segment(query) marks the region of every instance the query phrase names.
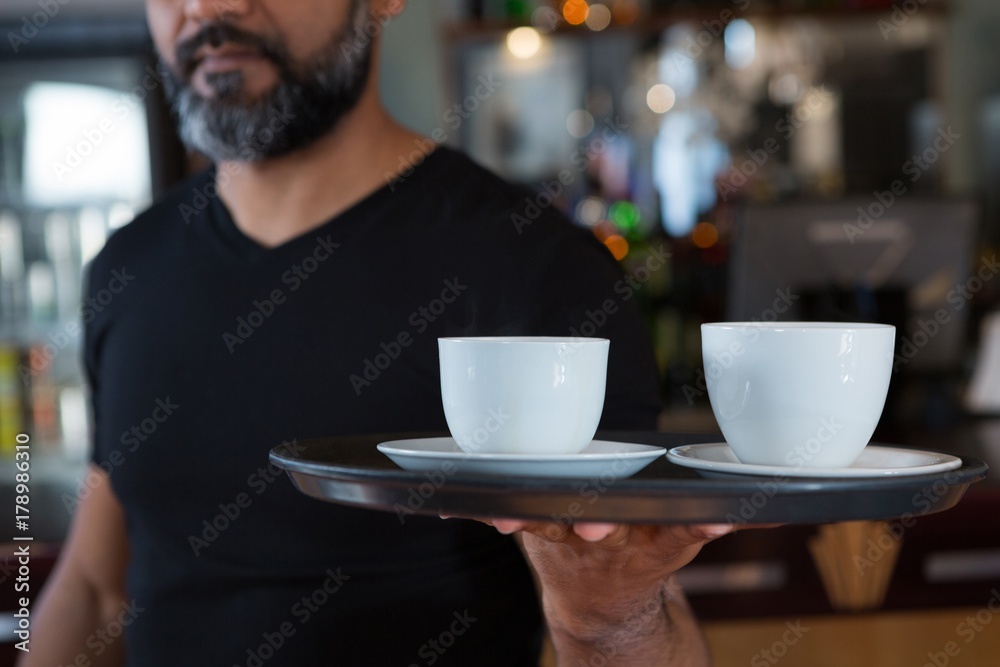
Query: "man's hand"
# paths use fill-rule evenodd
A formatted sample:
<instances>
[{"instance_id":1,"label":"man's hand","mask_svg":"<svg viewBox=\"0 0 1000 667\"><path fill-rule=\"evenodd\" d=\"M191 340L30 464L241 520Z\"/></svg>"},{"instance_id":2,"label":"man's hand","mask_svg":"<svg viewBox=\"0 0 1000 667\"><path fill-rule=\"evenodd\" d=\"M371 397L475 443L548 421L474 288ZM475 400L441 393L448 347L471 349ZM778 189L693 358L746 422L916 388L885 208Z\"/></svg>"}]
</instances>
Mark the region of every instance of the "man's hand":
<instances>
[{"instance_id":1,"label":"man's hand","mask_svg":"<svg viewBox=\"0 0 1000 667\"><path fill-rule=\"evenodd\" d=\"M537 573L541 585L544 611L560 665L640 665L647 667L664 665L691 666L709 664L707 649L680 588L673 581L671 576L695 557L705 543L733 531L730 525L633 526L620 524L580 523L568 526L557 523L494 519L487 521L504 534L520 532L524 552Z\"/></svg>"}]
</instances>

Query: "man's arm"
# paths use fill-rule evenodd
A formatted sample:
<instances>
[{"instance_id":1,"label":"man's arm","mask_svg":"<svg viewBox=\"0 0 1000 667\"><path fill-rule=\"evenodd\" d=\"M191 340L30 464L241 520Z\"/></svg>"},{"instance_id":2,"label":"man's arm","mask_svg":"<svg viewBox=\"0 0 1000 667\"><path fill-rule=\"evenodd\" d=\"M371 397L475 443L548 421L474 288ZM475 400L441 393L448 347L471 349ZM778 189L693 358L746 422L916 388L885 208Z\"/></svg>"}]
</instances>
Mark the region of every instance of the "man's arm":
<instances>
[{"instance_id":1,"label":"man's arm","mask_svg":"<svg viewBox=\"0 0 1000 667\"><path fill-rule=\"evenodd\" d=\"M90 664L94 667L116 666L123 664L124 648L121 639L110 644L101 641L101 655L92 647L87 647L87 639L110 624L119 615L126 600L124 582L129 552L123 512L105 473L95 466L91 466L88 474L99 481L77 508L71 529L57 565L32 613L34 619L30 650L18 663L18 667L52 667L56 665ZM77 661L79 655L84 655L87 661Z\"/></svg>"},{"instance_id":2,"label":"man's arm","mask_svg":"<svg viewBox=\"0 0 1000 667\"><path fill-rule=\"evenodd\" d=\"M710 663L707 647L680 587L673 583L673 574L692 560L706 542L731 532L732 526L638 526L578 523L571 527L553 523L532 523L510 520L492 520L492 524L503 533L520 531L522 547L539 579L545 616L560 666L588 664L653 667L704 667Z\"/></svg>"}]
</instances>

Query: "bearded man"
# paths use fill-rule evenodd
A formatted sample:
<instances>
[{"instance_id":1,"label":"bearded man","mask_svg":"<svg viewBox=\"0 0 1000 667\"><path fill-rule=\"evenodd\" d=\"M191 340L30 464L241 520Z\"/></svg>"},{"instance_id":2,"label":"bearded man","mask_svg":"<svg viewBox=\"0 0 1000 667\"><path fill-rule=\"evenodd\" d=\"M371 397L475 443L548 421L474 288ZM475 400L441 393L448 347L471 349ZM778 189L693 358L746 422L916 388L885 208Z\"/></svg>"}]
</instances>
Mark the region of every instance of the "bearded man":
<instances>
[{"instance_id":1,"label":"bearded man","mask_svg":"<svg viewBox=\"0 0 1000 667\"><path fill-rule=\"evenodd\" d=\"M458 154L398 126L384 111L377 94L378 41L372 23L400 9L398 0L147 0L148 19L184 142L212 160L212 167L181 185L113 236L87 271L92 294L117 270L135 277L86 327L85 362L93 397L95 443L88 481L60 560L34 615L32 650L20 663L28 667L81 664L150 667L313 665L535 665L546 629L563 665L699 665L708 658L683 596L669 578L725 527L641 527L579 523L574 526L395 515L319 503L300 494L268 462L268 451L280 443L294 449L305 438L357 433L443 431L436 338L457 335L568 335L609 302L615 304L599 334L612 340L603 428L653 429L659 408L654 358L638 311L615 288L622 276L604 247L551 209L520 226L526 195ZM391 362L370 373L371 360L382 354Z\"/></svg>"}]
</instances>

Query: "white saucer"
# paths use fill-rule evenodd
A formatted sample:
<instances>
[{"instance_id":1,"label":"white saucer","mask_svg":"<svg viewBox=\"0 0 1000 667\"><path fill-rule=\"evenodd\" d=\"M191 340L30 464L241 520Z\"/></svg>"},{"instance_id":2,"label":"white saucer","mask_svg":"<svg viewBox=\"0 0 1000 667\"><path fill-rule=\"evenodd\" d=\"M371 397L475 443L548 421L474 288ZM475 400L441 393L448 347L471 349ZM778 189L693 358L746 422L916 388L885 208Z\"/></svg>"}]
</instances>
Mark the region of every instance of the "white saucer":
<instances>
[{"instance_id":1,"label":"white saucer","mask_svg":"<svg viewBox=\"0 0 1000 667\"><path fill-rule=\"evenodd\" d=\"M377 448L405 470L415 472L431 472L440 471L446 474L462 473L504 476L570 478L590 478L601 477L604 482L632 475L666 452L665 448L639 444L593 440L580 454L568 455L549 454L545 455L482 453L467 453L460 449L454 439L449 437L439 437L391 441L379 444Z\"/></svg>"},{"instance_id":2,"label":"white saucer","mask_svg":"<svg viewBox=\"0 0 1000 667\"><path fill-rule=\"evenodd\" d=\"M931 474L959 468L963 462L959 458L948 454L909 449L869 445L850 467L828 468L754 465L741 463L726 442L675 447L667 453L667 458L675 464L700 470L731 474L797 477L892 477Z\"/></svg>"}]
</instances>

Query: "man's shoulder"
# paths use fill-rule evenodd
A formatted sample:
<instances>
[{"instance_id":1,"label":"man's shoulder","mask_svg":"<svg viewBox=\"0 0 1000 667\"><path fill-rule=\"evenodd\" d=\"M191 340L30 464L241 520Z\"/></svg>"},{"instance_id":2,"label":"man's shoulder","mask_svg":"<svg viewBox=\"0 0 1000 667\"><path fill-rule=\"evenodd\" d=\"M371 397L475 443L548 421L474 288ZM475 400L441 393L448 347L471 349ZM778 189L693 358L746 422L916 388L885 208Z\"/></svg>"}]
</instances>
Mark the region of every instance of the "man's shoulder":
<instances>
[{"instance_id":1,"label":"man's shoulder","mask_svg":"<svg viewBox=\"0 0 1000 667\"><path fill-rule=\"evenodd\" d=\"M202 171L175 185L148 208L138 214L133 220L113 232L96 258L95 264L108 263L116 264L124 261L141 259L146 252L162 250L170 241L182 235L187 224L193 222L194 218L204 215L216 193L209 190L215 186L211 171Z\"/></svg>"},{"instance_id":2,"label":"man's shoulder","mask_svg":"<svg viewBox=\"0 0 1000 667\"><path fill-rule=\"evenodd\" d=\"M592 234L570 221L560 210L560 205L569 188L557 179L550 184L547 180L540 189L536 190L512 183L479 164L462 152L440 146L433 155L433 161L422 175L421 192L430 198L441 213L437 218L443 224L453 228L454 232L475 237L488 237L490 241L532 241L536 244L546 241L561 240L588 241Z\"/></svg>"},{"instance_id":3,"label":"man's shoulder","mask_svg":"<svg viewBox=\"0 0 1000 667\"><path fill-rule=\"evenodd\" d=\"M480 164L467 154L459 150L445 146L440 146L427 157L428 169L424 177L445 179L440 184L453 187L460 191L468 191L467 185L472 184L489 190L500 196L514 197L523 190L506 180L494 172Z\"/></svg>"}]
</instances>

